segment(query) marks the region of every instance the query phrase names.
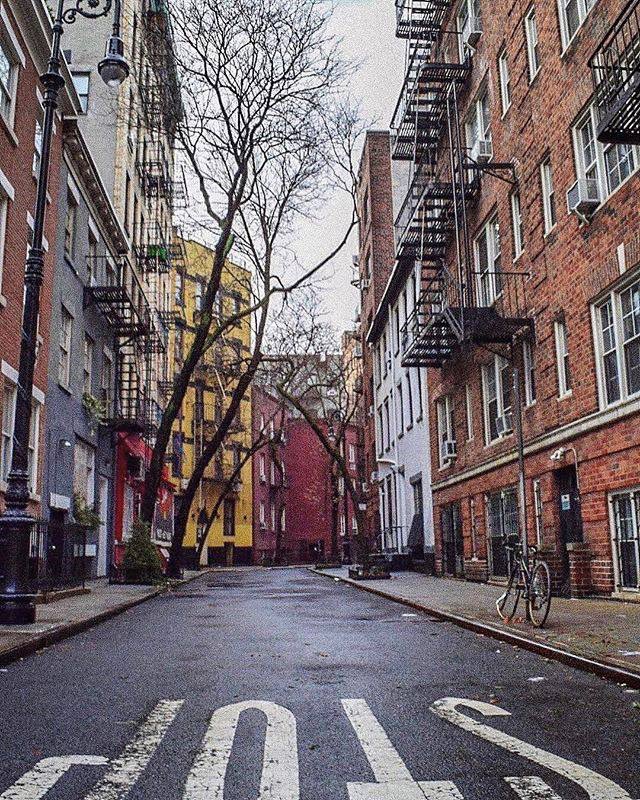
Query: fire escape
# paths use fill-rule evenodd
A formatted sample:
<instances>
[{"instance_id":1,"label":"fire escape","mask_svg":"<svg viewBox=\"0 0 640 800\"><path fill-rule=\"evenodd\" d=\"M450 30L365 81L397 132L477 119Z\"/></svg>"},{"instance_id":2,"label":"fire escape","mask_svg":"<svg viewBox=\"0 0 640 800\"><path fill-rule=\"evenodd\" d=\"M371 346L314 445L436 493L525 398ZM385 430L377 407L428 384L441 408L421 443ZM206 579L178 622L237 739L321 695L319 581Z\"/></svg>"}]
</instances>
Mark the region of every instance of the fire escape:
<instances>
[{"instance_id":1,"label":"fire escape","mask_svg":"<svg viewBox=\"0 0 640 800\"><path fill-rule=\"evenodd\" d=\"M597 138L604 143L640 145L640 0L631 0L624 9L600 44L590 61L597 111Z\"/></svg>"},{"instance_id":2,"label":"fire escape","mask_svg":"<svg viewBox=\"0 0 640 800\"><path fill-rule=\"evenodd\" d=\"M417 260L421 265L421 279L415 308L401 329L403 365L413 367L441 367L465 341L481 344L510 344L515 335L530 327L524 290L525 274L502 271L498 265L476 264L468 223L468 211L479 191L481 176L486 173L509 180L513 174L512 164L495 162L490 151L469 153L459 112L459 98L464 95L472 64L474 40L469 36L463 58L458 63L440 55L445 52L444 37L452 33L462 37L463 31L443 31L444 18L452 4L449 0L396 0L397 36L407 39L406 76L392 122L392 158L412 161L413 171L407 194L395 222L396 258L409 271ZM455 269L447 269L445 258L452 247L455 252Z\"/></svg>"},{"instance_id":3,"label":"fire escape","mask_svg":"<svg viewBox=\"0 0 640 800\"><path fill-rule=\"evenodd\" d=\"M146 389L148 382L148 362L145 355L156 335L154 322L143 287L131 264L126 257L121 257L115 262L107 256L90 256L88 264L91 281L84 291L84 307L92 305L101 313L113 331L117 341L116 374L116 398L107 410L106 423L111 425L115 430L147 432L148 412Z\"/></svg>"}]
</instances>

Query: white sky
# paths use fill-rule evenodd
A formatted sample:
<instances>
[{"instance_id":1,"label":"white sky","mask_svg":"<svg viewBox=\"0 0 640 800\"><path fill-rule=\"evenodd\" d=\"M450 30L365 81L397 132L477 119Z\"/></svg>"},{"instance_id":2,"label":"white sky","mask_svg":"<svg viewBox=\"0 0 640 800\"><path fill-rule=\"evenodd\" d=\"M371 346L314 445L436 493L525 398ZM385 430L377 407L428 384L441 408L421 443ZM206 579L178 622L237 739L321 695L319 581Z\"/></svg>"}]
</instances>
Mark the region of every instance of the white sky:
<instances>
[{"instance_id":1,"label":"white sky","mask_svg":"<svg viewBox=\"0 0 640 800\"><path fill-rule=\"evenodd\" d=\"M332 32L343 40L345 56L362 64L353 80L352 94L360 103L364 119L373 121L373 127L388 128L402 81L404 61L404 42L395 37L395 8L393 0L338 0L332 21ZM294 247L302 264L316 262L340 240L350 217L350 200L342 193L337 193L335 198L329 201L318 220L301 223ZM326 310L338 333L352 326L358 306L358 290L351 286L352 272L352 255L358 252L357 233L354 232L349 243L326 270L323 297Z\"/></svg>"}]
</instances>

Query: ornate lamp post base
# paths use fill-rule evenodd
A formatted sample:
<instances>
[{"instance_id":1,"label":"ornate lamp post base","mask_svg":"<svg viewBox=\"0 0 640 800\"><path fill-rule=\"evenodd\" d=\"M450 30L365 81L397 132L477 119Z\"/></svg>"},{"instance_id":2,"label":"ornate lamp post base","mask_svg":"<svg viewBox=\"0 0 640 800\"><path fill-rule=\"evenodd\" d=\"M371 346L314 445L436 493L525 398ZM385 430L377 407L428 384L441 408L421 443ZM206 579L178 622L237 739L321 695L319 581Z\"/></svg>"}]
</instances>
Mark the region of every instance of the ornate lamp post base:
<instances>
[{"instance_id":1,"label":"ornate lamp post base","mask_svg":"<svg viewBox=\"0 0 640 800\"><path fill-rule=\"evenodd\" d=\"M0 575L6 576L0 597L0 624L11 625L21 625L34 623L36 616L35 595L24 592L24 587L29 585L28 560L24 557L29 551L30 535L35 522L34 518L25 512L10 510L0 517ZM7 576L11 576L11 581L6 580Z\"/></svg>"}]
</instances>

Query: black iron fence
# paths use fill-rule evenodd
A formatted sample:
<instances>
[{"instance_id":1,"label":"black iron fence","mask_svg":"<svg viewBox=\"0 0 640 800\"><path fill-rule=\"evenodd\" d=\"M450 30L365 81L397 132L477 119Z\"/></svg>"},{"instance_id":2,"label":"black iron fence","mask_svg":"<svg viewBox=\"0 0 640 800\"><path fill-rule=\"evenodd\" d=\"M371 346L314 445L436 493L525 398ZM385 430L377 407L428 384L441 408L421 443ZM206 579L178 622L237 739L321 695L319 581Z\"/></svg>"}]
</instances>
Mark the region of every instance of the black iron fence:
<instances>
[{"instance_id":1,"label":"black iron fence","mask_svg":"<svg viewBox=\"0 0 640 800\"><path fill-rule=\"evenodd\" d=\"M75 523L61 523L50 520L37 520L31 532L29 551L29 575L32 593L47 593L52 591L85 586L85 581L91 577L93 564L95 544L89 544L90 529L86 526Z\"/></svg>"}]
</instances>

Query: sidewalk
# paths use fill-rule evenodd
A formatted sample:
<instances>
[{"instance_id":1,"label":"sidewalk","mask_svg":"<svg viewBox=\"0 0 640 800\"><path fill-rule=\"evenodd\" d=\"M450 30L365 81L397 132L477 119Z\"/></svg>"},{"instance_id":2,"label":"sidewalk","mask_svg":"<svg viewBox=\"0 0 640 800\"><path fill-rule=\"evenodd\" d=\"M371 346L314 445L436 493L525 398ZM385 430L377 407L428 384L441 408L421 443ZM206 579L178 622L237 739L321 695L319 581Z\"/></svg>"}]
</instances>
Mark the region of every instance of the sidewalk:
<instances>
[{"instance_id":1,"label":"sidewalk","mask_svg":"<svg viewBox=\"0 0 640 800\"><path fill-rule=\"evenodd\" d=\"M429 612L454 623L536 651L546 656L571 663L575 666L604 674L616 679L640 687L640 603L593 599L573 599L553 598L549 617L543 630L536 629L524 620L524 607L518 607L518 621L505 625L497 616L495 602L503 590L498 586L424 575L412 572L393 573L391 580L365 581L350 581L346 568L312 571L342 580L358 587ZM613 674L614 669L627 671L629 675Z\"/></svg>"},{"instance_id":2,"label":"sidewalk","mask_svg":"<svg viewBox=\"0 0 640 800\"><path fill-rule=\"evenodd\" d=\"M88 593L65 598L45 604L38 604L36 611L36 623L27 627L0 625L0 665L4 665L98 624L166 591L165 587L122 585L110 585L106 578L87 582ZM205 573L185 571L185 578L178 584L186 583Z\"/></svg>"}]
</instances>

